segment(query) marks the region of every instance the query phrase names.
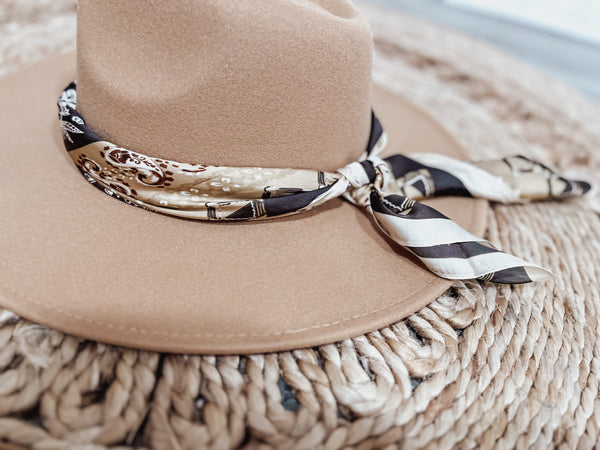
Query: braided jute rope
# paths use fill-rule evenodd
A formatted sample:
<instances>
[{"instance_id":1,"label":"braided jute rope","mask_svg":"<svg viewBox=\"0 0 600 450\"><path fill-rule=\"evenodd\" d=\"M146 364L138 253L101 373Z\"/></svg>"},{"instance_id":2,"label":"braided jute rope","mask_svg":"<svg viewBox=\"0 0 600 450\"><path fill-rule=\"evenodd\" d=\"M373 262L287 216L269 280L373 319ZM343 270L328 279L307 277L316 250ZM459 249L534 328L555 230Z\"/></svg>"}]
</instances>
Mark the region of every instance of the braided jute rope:
<instances>
[{"instance_id":1,"label":"braided jute rope","mask_svg":"<svg viewBox=\"0 0 600 450\"><path fill-rule=\"evenodd\" d=\"M494 207L489 214L488 238L496 245L551 269L558 277L548 283L514 287L460 282L425 309L396 324L354 339L305 350L239 357L183 356L129 350L77 339L26 321L0 309L0 441L33 449L145 447L163 449L209 448L288 449L387 448L600 448L600 263L600 221L590 206L593 200ZM365 4L376 38L375 79L402 93L445 125L474 157L524 153L554 164L567 173L574 172L600 183L600 112L598 107L532 69L479 42L400 14L385 12ZM74 1L4 0L0 15L0 75L53 52L74 49Z\"/></svg>"}]
</instances>

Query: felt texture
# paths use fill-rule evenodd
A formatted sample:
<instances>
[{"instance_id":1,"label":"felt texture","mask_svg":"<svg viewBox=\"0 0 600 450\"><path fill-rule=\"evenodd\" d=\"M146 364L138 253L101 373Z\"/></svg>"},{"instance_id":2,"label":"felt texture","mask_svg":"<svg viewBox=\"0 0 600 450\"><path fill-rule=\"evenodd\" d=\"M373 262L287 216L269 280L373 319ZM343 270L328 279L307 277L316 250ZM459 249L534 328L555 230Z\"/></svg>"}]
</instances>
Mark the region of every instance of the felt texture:
<instances>
[{"instance_id":1,"label":"felt texture","mask_svg":"<svg viewBox=\"0 0 600 450\"><path fill-rule=\"evenodd\" d=\"M76 75L74 55L55 57L1 80L0 95L12 109L3 111L4 123L0 136L8 149L0 154L0 172L6 188L1 191L4 212L0 218L2 266L0 285L1 305L27 318L71 334L114 344L164 351L194 353L246 353L296 348L331 342L373 330L400 319L428 304L451 284L431 274L405 252L382 236L363 213L340 199L301 216L258 223L200 223L156 214L126 205L99 192L82 177L65 152L54 102L66 83ZM373 105L391 139L386 154L408 151L440 152L459 158L463 151L434 121L396 95L374 88ZM461 198L444 198L427 202L475 234L483 234L487 202Z\"/></svg>"},{"instance_id":2,"label":"felt texture","mask_svg":"<svg viewBox=\"0 0 600 450\"><path fill-rule=\"evenodd\" d=\"M298 0L291 2L272 0L242 2L235 0L182 0L156 0L150 7L143 1L86 0L78 3L78 102L80 111L90 127L107 140L139 153L176 161L217 165L310 168L333 171L353 161L365 150L370 129L370 108L369 93L371 82L372 32L366 18L347 0Z\"/></svg>"}]
</instances>

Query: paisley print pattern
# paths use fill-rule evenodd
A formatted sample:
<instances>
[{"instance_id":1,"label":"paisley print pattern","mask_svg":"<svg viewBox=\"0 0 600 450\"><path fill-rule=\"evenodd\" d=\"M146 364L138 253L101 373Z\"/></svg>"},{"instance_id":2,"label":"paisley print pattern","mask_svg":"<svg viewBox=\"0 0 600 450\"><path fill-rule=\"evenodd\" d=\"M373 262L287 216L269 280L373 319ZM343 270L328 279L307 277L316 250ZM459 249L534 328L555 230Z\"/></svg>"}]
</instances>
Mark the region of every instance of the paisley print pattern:
<instances>
[{"instance_id":1,"label":"paisley print pattern","mask_svg":"<svg viewBox=\"0 0 600 450\"><path fill-rule=\"evenodd\" d=\"M152 161L152 159L140 154L121 148L111 148L107 145L104 149L105 151L104 158L109 165L116 168L121 168L121 173L126 173L133 174L140 183L148 186L161 185L167 181L171 181L174 179L167 176L157 164Z\"/></svg>"},{"instance_id":2,"label":"paisley print pattern","mask_svg":"<svg viewBox=\"0 0 600 450\"><path fill-rule=\"evenodd\" d=\"M428 197L449 195L481 198L506 203L579 196L590 190L588 182L565 179L546 166L521 156L479 163L468 163L437 154L394 155L383 159L379 156L386 144L386 135L374 114L368 147L360 161L352 163L333 173L315 170L282 168L228 167L177 162L146 156L105 141L88 127L76 108L76 81L67 87L58 100L59 118L65 137L64 142L69 154L86 179L106 193L129 204L153 211L175 216L196 219L230 221L260 220L299 213L321 205L334 198L342 197L370 212L376 225L393 240L413 253L436 275L450 279L476 279L501 283L522 283L543 279L549 275L544 269L496 249L489 243L467 232L446 216L417 201Z\"/></svg>"}]
</instances>

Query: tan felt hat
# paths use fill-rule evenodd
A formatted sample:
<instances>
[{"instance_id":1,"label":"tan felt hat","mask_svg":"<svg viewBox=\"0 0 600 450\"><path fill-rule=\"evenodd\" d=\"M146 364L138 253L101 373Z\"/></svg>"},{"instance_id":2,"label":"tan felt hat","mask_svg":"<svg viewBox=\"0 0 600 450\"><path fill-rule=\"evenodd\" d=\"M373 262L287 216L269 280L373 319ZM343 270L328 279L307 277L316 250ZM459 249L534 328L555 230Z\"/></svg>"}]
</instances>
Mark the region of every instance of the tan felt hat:
<instances>
[{"instance_id":1,"label":"tan felt hat","mask_svg":"<svg viewBox=\"0 0 600 450\"><path fill-rule=\"evenodd\" d=\"M31 320L71 334L108 343L160 351L223 354L275 351L328 343L380 328L424 307L452 284L432 274L404 250L382 235L363 212L339 198L301 215L252 223L211 223L181 219L137 209L100 193L84 179L66 153L56 115L56 101L65 85L78 77L78 109L94 131L118 144L154 157L229 166L293 167L333 171L358 159L369 140L371 106L390 137L385 154L433 152L459 158L465 156L461 148L436 122L400 97L371 84L372 34L365 17L347 0L252 1L218 0L199 2L191 0L156 0L150 8L138 1L80 0L78 8L78 55L55 56L0 81L1 141L0 167L2 183L0 304ZM462 198L442 198L427 202L479 237L485 229L487 201Z\"/></svg>"}]
</instances>

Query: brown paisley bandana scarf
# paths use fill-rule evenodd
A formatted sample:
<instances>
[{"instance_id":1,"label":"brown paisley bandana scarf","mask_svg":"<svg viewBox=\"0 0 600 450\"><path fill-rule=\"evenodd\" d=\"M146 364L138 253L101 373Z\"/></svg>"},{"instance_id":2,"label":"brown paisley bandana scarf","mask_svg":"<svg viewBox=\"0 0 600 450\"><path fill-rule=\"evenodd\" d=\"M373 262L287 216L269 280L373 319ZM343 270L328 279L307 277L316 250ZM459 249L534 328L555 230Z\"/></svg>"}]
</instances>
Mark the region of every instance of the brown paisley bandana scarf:
<instances>
[{"instance_id":1,"label":"brown paisley bandana scarf","mask_svg":"<svg viewBox=\"0 0 600 450\"><path fill-rule=\"evenodd\" d=\"M482 198L497 202L508 203L542 199L555 199L579 196L590 190L589 183L563 178L547 167L523 156L516 156L488 162L468 163L437 154L394 155L383 159L378 156L386 145L386 137L377 118L373 114L371 134L366 151L360 160L331 173L315 170L283 168L231 167L184 163L146 156L107 142L88 128L76 109L76 82L72 82L63 92L58 102L60 122L63 128L65 145L73 161L87 180L108 194L129 204L157 212L186 218L223 221L238 220L259 220L295 214L308 210L340 196L370 212L374 221L386 235L415 254L434 274L447 279L478 279L501 283L524 283L544 279L549 275L545 269L495 249L492 244L473 235L436 210L416 201L425 198L449 195Z\"/></svg>"}]
</instances>

